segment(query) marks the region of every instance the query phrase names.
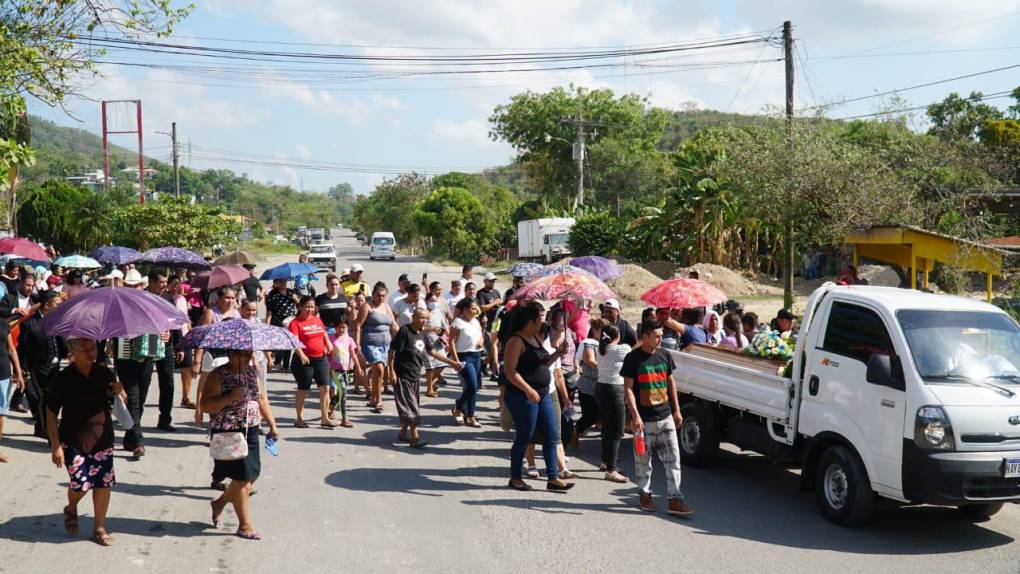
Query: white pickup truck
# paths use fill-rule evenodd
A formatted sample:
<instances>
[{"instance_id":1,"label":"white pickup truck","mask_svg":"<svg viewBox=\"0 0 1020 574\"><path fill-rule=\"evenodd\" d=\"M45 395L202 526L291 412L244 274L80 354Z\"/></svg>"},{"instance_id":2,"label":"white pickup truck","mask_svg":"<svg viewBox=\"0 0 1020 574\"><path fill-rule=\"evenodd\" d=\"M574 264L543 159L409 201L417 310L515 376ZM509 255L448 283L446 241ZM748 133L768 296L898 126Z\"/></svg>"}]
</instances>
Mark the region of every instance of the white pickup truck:
<instances>
[{"instance_id":1,"label":"white pickup truck","mask_svg":"<svg viewBox=\"0 0 1020 574\"><path fill-rule=\"evenodd\" d=\"M983 520L999 511L1005 502L1020 500L1020 326L1001 309L975 300L889 288L826 285L815 291L809 299L795 353L791 379L779 375L774 362L700 346L673 353L677 366L676 377L684 422L678 433L684 462L695 466L711 464L722 440L785 464L800 465L802 490L813 489L823 515L842 526L863 523L870 515L877 495L903 503L957 506L967 519Z\"/></svg>"}]
</instances>

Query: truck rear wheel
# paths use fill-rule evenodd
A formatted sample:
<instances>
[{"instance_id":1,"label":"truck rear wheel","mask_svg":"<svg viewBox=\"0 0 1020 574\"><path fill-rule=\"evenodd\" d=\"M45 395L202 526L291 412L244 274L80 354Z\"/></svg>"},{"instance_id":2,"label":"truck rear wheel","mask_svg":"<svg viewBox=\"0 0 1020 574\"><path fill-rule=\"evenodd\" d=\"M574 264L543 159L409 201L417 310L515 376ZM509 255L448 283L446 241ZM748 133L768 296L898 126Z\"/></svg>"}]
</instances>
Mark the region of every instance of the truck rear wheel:
<instances>
[{"instance_id":1,"label":"truck rear wheel","mask_svg":"<svg viewBox=\"0 0 1020 574\"><path fill-rule=\"evenodd\" d=\"M959 506L958 509L967 519L978 522L987 520L992 516L999 512L1005 504L1001 503L994 503L967 505Z\"/></svg>"},{"instance_id":2,"label":"truck rear wheel","mask_svg":"<svg viewBox=\"0 0 1020 574\"><path fill-rule=\"evenodd\" d=\"M720 442L719 434L715 424L712 411L702 404L688 403L681 407L683 422L678 432L681 456L683 463L696 467L707 466L714 462L718 454Z\"/></svg>"},{"instance_id":3,"label":"truck rear wheel","mask_svg":"<svg viewBox=\"0 0 1020 574\"><path fill-rule=\"evenodd\" d=\"M816 498L823 515L829 520L842 526L854 526L865 522L873 511L875 496L871 488L865 467L856 454L845 446L837 445L828 448L820 457L816 474Z\"/></svg>"}]
</instances>

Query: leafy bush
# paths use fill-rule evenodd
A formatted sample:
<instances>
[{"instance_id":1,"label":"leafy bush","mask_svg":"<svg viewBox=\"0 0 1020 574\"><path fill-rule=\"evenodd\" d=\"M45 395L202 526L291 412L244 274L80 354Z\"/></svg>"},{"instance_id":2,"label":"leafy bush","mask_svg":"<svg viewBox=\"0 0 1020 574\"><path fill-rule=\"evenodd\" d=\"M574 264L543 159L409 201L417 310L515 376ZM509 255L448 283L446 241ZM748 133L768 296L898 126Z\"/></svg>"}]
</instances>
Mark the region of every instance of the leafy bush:
<instances>
[{"instance_id":1,"label":"leafy bush","mask_svg":"<svg viewBox=\"0 0 1020 574\"><path fill-rule=\"evenodd\" d=\"M577 218L574 226L571 231L569 240L572 251L575 256L595 255L603 256L615 254L620 247L626 230L626 223L606 211L596 211L586 213Z\"/></svg>"}]
</instances>

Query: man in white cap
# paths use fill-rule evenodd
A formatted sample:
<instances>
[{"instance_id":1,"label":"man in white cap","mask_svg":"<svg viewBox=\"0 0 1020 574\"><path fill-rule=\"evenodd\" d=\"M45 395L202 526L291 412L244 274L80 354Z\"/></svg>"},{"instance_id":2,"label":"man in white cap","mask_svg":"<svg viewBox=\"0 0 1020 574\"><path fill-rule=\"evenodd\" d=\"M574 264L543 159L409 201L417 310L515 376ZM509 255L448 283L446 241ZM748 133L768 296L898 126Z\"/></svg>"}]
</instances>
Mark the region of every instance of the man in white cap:
<instances>
[{"instance_id":1,"label":"man in white cap","mask_svg":"<svg viewBox=\"0 0 1020 574\"><path fill-rule=\"evenodd\" d=\"M360 290L368 294L368 288L366 283L362 281L364 267L360 264L354 263L350 269L350 277L341 283L341 287L345 295L350 301Z\"/></svg>"},{"instance_id":2,"label":"man in white cap","mask_svg":"<svg viewBox=\"0 0 1020 574\"><path fill-rule=\"evenodd\" d=\"M130 269L124 274L123 281L124 285L130 288L140 289L144 288L145 281L140 272L135 269Z\"/></svg>"},{"instance_id":3,"label":"man in white cap","mask_svg":"<svg viewBox=\"0 0 1020 574\"><path fill-rule=\"evenodd\" d=\"M117 269L113 269L109 274L99 277L100 281L108 282L110 286L115 287L124 287L124 280L125 276L124 273Z\"/></svg>"},{"instance_id":4,"label":"man in white cap","mask_svg":"<svg viewBox=\"0 0 1020 574\"><path fill-rule=\"evenodd\" d=\"M633 348L637 343L637 337L635 332L631 325L621 317L621 307L619 301L615 299L610 299L601 306L602 312L602 318L607 320L611 324L617 328L620 334L620 343L629 345Z\"/></svg>"}]
</instances>

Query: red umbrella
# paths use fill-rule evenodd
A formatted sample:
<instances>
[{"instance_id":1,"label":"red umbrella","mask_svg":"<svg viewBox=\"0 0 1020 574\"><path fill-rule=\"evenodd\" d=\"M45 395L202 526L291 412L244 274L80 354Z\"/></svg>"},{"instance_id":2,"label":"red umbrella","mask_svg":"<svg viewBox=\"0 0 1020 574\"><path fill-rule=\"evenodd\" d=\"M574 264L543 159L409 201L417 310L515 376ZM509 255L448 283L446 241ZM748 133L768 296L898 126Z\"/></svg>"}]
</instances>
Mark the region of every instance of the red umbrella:
<instances>
[{"instance_id":1,"label":"red umbrella","mask_svg":"<svg viewBox=\"0 0 1020 574\"><path fill-rule=\"evenodd\" d=\"M520 300L553 300L571 297L606 301L615 297L614 293L598 278L587 273L583 274L560 273L534 279L516 292L514 298Z\"/></svg>"},{"instance_id":2,"label":"red umbrella","mask_svg":"<svg viewBox=\"0 0 1020 574\"><path fill-rule=\"evenodd\" d=\"M209 273L201 273L196 276L190 284L194 288L209 290L218 288L222 286L228 286L235 285L249 278L251 274L248 270L240 266L232 265L215 266Z\"/></svg>"},{"instance_id":3,"label":"red umbrella","mask_svg":"<svg viewBox=\"0 0 1020 574\"><path fill-rule=\"evenodd\" d=\"M669 308L673 309L711 306L727 300L727 296L720 290L706 282L694 279L680 278L665 281L649 290L641 296L641 300L657 308Z\"/></svg>"},{"instance_id":4,"label":"red umbrella","mask_svg":"<svg viewBox=\"0 0 1020 574\"><path fill-rule=\"evenodd\" d=\"M0 240L0 253L15 255L29 259L40 261L51 261L45 249L36 243L28 239L19 237L7 237Z\"/></svg>"}]
</instances>

